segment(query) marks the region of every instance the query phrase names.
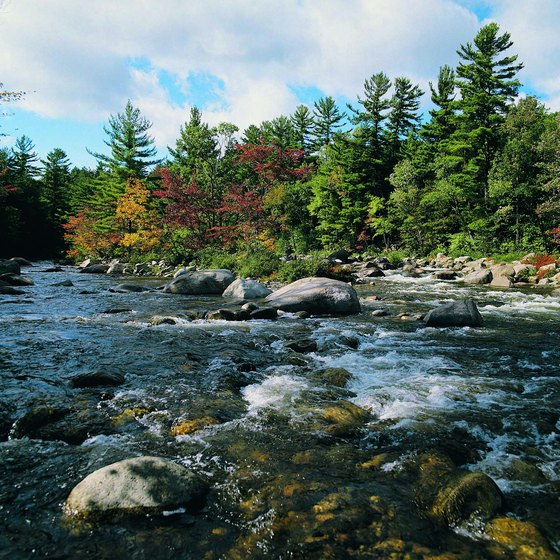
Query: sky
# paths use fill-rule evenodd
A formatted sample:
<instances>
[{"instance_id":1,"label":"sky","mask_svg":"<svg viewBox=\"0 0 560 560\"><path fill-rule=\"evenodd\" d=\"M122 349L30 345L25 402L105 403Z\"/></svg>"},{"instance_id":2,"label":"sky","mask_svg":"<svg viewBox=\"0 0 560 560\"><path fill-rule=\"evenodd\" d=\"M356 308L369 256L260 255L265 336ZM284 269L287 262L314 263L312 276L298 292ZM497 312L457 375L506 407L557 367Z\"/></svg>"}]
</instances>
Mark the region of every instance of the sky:
<instances>
[{"instance_id":1,"label":"sky","mask_svg":"<svg viewBox=\"0 0 560 560\"><path fill-rule=\"evenodd\" d=\"M190 108L197 105L209 125L232 121L242 132L247 126L292 113L299 103L311 105L319 98L330 94L342 108L363 92L363 81L381 70L391 78L406 76L427 91L429 81L436 81L439 67L445 64L455 67L459 60L456 49L472 40L482 25L496 21L502 32L509 32L514 43L512 50L526 66L520 73L524 95L536 95L552 110L560 110L560 0L86 0L0 0L0 80L6 90L27 92L22 100L0 106L0 145L11 147L18 136L26 135L35 143L35 150L42 159L54 148L64 149L73 165L95 167L96 160L86 150L108 153L103 129L110 116L122 111L129 99L153 125L150 131L163 158L167 155L167 146L174 146L181 126L188 119ZM424 95L422 108L429 110L429 95Z\"/></svg>"}]
</instances>

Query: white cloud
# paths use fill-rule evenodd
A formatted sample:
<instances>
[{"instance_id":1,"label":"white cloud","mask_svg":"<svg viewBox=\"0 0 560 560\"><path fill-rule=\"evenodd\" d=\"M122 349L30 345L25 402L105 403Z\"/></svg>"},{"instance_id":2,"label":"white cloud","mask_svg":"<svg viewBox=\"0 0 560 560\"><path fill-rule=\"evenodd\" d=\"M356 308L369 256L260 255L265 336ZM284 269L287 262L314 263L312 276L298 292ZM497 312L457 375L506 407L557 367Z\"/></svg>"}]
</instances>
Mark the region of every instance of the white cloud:
<instances>
[{"instance_id":1,"label":"white cloud","mask_svg":"<svg viewBox=\"0 0 560 560\"><path fill-rule=\"evenodd\" d=\"M86 3L73 0L9 0L0 5L0 78L8 87L32 91L20 105L27 110L45 117L100 121L121 110L129 97L155 125L152 131L161 146L173 143L181 124L188 118L189 105L169 94L158 79L158 72L165 69L188 92L187 78L195 73L212 74L224 84L221 101L201 107L206 118L213 124L225 119L241 127L293 111L298 102L289 85L315 86L326 94L353 99L362 92L364 80L376 72L385 71L391 77L406 75L426 89L428 81L437 79L438 66L457 63L457 47L473 38L481 23L475 14L465 6L490 6L503 29L510 31L527 69L523 72L533 85L552 97L558 97L559 43L560 3L556 0L483 1L447 0L263 0L167 0L157 3L147 0L101 0ZM131 69L126 61L136 57L148 62L149 69Z\"/></svg>"},{"instance_id":2,"label":"white cloud","mask_svg":"<svg viewBox=\"0 0 560 560\"><path fill-rule=\"evenodd\" d=\"M519 55L519 60L525 64L525 68L520 72L520 80L543 95L545 102L555 110L560 109L558 102L560 95L560 3L556 0L496 0L492 19L499 23L501 31L510 33L514 44L511 53Z\"/></svg>"}]
</instances>

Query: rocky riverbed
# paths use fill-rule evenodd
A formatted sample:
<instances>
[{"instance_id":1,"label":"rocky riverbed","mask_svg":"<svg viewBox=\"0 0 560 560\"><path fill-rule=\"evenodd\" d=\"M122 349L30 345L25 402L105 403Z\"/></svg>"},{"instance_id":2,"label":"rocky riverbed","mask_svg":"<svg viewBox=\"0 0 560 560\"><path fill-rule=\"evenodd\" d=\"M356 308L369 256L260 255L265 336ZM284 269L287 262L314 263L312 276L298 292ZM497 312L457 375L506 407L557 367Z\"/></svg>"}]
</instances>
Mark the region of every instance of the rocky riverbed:
<instances>
[{"instance_id":1,"label":"rocky riverbed","mask_svg":"<svg viewBox=\"0 0 560 560\"><path fill-rule=\"evenodd\" d=\"M4 272L27 280L0 295L0 558L113 558L393 558L397 559L556 558L560 541L559 361L560 301L545 284L521 285L505 288L466 283L458 279L438 279L437 274L458 268L458 264L408 262L398 270L383 269L379 264L341 263L364 280L355 286L358 308L350 296L351 314L336 315L275 307L273 296L247 300L219 295L185 294L159 289L170 282L161 278L80 273L78 269L41 263ZM455 313L480 314L480 326L431 325L421 319L456 301ZM263 318L250 314L262 309L275 309Z\"/></svg>"}]
</instances>

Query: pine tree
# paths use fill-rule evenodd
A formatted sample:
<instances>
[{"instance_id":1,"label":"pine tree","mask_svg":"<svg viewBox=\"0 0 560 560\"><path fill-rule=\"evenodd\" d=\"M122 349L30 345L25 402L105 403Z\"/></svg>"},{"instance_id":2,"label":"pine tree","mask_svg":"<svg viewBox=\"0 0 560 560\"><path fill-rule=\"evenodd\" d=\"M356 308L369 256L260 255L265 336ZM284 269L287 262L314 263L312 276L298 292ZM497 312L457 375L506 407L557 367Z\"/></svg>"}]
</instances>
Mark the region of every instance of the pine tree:
<instances>
[{"instance_id":1,"label":"pine tree","mask_svg":"<svg viewBox=\"0 0 560 560\"><path fill-rule=\"evenodd\" d=\"M63 222L67 216L70 209L71 186L70 169L70 162L65 152L61 148L57 148L48 153L46 159L41 161L43 167L42 174L42 197L47 213L49 219L52 224L59 224Z\"/></svg>"},{"instance_id":2,"label":"pine tree","mask_svg":"<svg viewBox=\"0 0 560 560\"><path fill-rule=\"evenodd\" d=\"M523 64L517 62L517 55L507 56L503 54L513 46L509 33L499 34L499 26L495 23L491 23L481 28L474 39L473 44L462 45L457 52L462 61L457 68L457 84L461 93L459 105L461 112L459 142L469 143L467 154L475 170L474 181L478 190L474 195L488 201L488 178L493 159L503 144L501 129L510 103L516 96L521 85L516 76Z\"/></svg>"},{"instance_id":3,"label":"pine tree","mask_svg":"<svg viewBox=\"0 0 560 560\"><path fill-rule=\"evenodd\" d=\"M318 150L330 144L336 131L340 129L343 125L342 121L347 115L343 112L341 113L332 97L328 96L320 99L314 103L314 109L313 113L314 123L313 132L314 138L313 147Z\"/></svg>"},{"instance_id":4,"label":"pine tree","mask_svg":"<svg viewBox=\"0 0 560 560\"><path fill-rule=\"evenodd\" d=\"M216 158L218 154L218 149L216 140L213 133L207 124L202 121L202 115L198 108L193 107L190 112L190 119L180 127L180 136L176 141L176 145L174 149L168 148L172 158L169 166L182 177L188 180L192 177L193 173L199 177L204 174L204 166L211 160Z\"/></svg>"},{"instance_id":5,"label":"pine tree","mask_svg":"<svg viewBox=\"0 0 560 560\"><path fill-rule=\"evenodd\" d=\"M391 106L391 101L386 96L391 86L391 81L385 73L381 72L373 75L364 82L364 97L363 99L358 96L358 102L364 109L356 109L349 105L348 106L354 115L352 119L353 124L359 125L364 129L367 140L370 155L376 159L380 159L382 143L382 137L383 123L387 118L389 110Z\"/></svg>"},{"instance_id":6,"label":"pine tree","mask_svg":"<svg viewBox=\"0 0 560 560\"><path fill-rule=\"evenodd\" d=\"M153 138L147 133L153 124L142 116L139 109L134 107L129 99L123 112L110 116L108 126L104 126L104 131L109 137L104 143L110 148L110 156L89 151L98 161L100 165L110 173L119 181L123 183L123 188L129 178L141 178L146 177L150 168L162 161L158 159L153 159L157 153Z\"/></svg>"},{"instance_id":7,"label":"pine tree","mask_svg":"<svg viewBox=\"0 0 560 560\"><path fill-rule=\"evenodd\" d=\"M413 85L409 79L405 77L399 77L395 79L394 86L395 90L390 101L390 105L391 109L389 113L385 134L389 155L389 160L393 165L397 160L402 142L407 139L410 134L416 132L420 118L419 109L420 103L420 99L424 93L418 85Z\"/></svg>"},{"instance_id":8,"label":"pine tree","mask_svg":"<svg viewBox=\"0 0 560 560\"><path fill-rule=\"evenodd\" d=\"M313 116L309 108L305 105L299 105L290 118L294 132L295 140L295 147L303 150L307 155L311 144L311 133L312 135L314 121Z\"/></svg>"}]
</instances>

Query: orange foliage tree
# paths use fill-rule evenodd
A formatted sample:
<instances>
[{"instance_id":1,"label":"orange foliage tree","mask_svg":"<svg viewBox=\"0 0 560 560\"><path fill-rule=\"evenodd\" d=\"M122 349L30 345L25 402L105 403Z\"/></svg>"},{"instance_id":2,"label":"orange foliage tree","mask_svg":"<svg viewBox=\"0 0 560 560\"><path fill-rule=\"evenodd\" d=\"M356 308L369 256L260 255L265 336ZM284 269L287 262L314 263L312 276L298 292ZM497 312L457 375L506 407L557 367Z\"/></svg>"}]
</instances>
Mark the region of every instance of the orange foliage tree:
<instances>
[{"instance_id":1,"label":"orange foliage tree","mask_svg":"<svg viewBox=\"0 0 560 560\"><path fill-rule=\"evenodd\" d=\"M75 259L83 259L90 256L107 256L114 243L110 235L100 233L95 230L95 219L87 210L83 210L75 216L70 216L67 223L62 226L64 230L64 239L69 245L68 256Z\"/></svg>"}]
</instances>

